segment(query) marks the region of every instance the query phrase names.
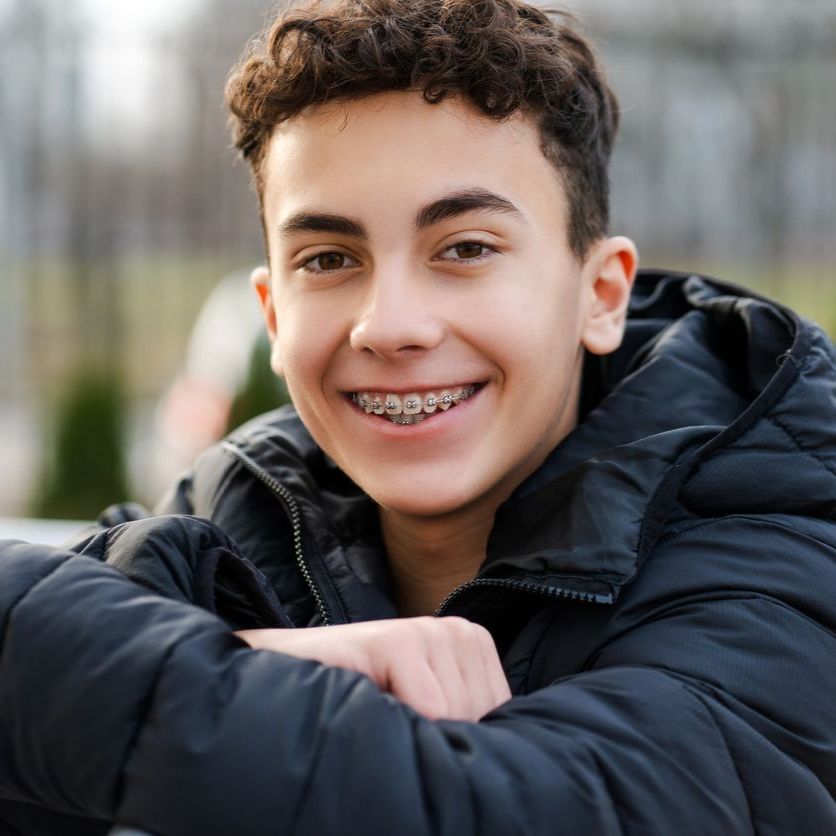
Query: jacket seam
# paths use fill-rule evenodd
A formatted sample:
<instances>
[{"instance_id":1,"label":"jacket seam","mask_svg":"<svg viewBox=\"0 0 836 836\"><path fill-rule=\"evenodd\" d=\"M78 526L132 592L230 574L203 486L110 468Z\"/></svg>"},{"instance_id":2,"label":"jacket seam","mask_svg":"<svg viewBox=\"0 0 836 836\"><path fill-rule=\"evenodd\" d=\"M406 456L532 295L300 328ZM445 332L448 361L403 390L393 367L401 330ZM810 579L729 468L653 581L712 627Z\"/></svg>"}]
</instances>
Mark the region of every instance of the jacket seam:
<instances>
[{"instance_id":1,"label":"jacket seam","mask_svg":"<svg viewBox=\"0 0 836 836\"><path fill-rule=\"evenodd\" d=\"M107 552L109 549L110 532L112 531L112 526L101 530L93 536L89 543L91 545L95 545L94 549L90 551L85 550L81 552L77 552L77 554L95 559L102 563L106 563ZM74 552L79 546L73 546Z\"/></svg>"},{"instance_id":2,"label":"jacket seam","mask_svg":"<svg viewBox=\"0 0 836 836\"><path fill-rule=\"evenodd\" d=\"M618 827L618 831L617 836L625 836L626 833L620 812L621 804L618 800L620 794L615 789L615 785L612 779L610 771L607 767L605 759L597 750L594 746L589 746L587 750L591 759L594 764L600 778L603 783L606 795L611 803L611 808Z\"/></svg>"},{"instance_id":3,"label":"jacket seam","mask_svg":"<svg viewBox=\"0 0 836 836\"><path fill-rule=\"evenodd\" d=\"M677 677L679 685L688 695L696 700L707 712L715 729L721 737L729 755L729 761L742 788L747 808L749 820L753 836L757 836L758 830L756 819L750 798L750 785L748 780L741 771L738 765L738 754L732 741L723 731L717 722L710 700L710 695L702 692L699 688Z\"/></svg>"},{"instance_id":4,"label":"jacket seam","mask_svg":"<svg viewBox=\"0 0 836 836\"><path fill-rule=\"evenodd\" d=\"M290 818L289 834L300 832L299 825L308 798L315 780L315 774L319 768L323 757L323 749L326 744L323 740L323 735L319 735L315 754L297 795ZM355 692L363 686L365 678L358 675L345 696L343 705L349 705Z\"/></svg>"},{"instance_id":5,"label":"jacket seam","mask_svg":"<svg viewBox=\"0 0 836 836\"><path fill-rule=\"evenodd\" d=\"M794 432L774 415L764 416L779 429L784 432L789 439L793 442L800 452L807 454L811 457L823 468L831 475L836 476L836 468L832 467L822 459L815 449L804 444Z\"/></svg>"},{"instance_id":6,"label":"jacket seam","mask_svg":"<svg viewBox=\"0 0 836 836\"><path fill-rule=\"evenodd\" d=\"M740 596L740 600L755 600L760 601L766 604L778 607L797 617L801 618L822 632L832 640L836 638L836 634L824 625L816 621L798 609L778 599L768 596L756 594L745 596Z\"/></svg>"},{"instance_id":7,"label":"jacket seam","mask_svg":"<svg viewBox=\"0 0 836 836\"><path fill-rule=\"evenodd\" d=\"M607 667L628 668L654 672L666 678L677 685L684 693L707 711L713 725L727 749L731 765L739 782L744 795L753 836L757 836L754 817L749 794L749 785L740 773L730 741L718 724L712 710L712 704L715 700L711 692L713 686L667 666L658 664L651 665L630 663L612 665Z\"/></svg>"},{"instance_id":8,"label":"jacket seam","mask_svg":"<svg viewBox=\"0 0 836 836\"><path fill-rule=\"evenodd\" d=\"M676 539L680 535L706 527L723 524L735 520L745 520L759 526L778 529L814 542L831 550L836 554L836 543L832 543L772 519L765 519L761 516L740 513L725 515L721 517L700 520L667 533L660 538L657 545Z\"/></svg>"},{"instance_id":9,"label":"jacket seam","mask_svg":"<svg viewBox=\"0 0 836 836\"><path fill-rule=\"evenodd\" d=\"M110 550L113 531L115 527L110 527L105 530L102 540L101 556L100 560L103 562L107 562L107 556Z\"/></svg>"},{"instance_id":10,"label":"jacket seam","mask_svg":"<svg viewBox=\"0 0 836 836\"><path fill-rule=\"evenodd\" d=\"M180 642L174 642L165 652L155 673L151 684L147 690L142 706L135 718L135 730L125 748L125 755L119 765L114 794L114 801L113 810L117 818L122 807L127 785L126 771L129 761L137 749L138 742L146 726L147 719L155 700L156 694L164 671L174 651L180 647Z\"/></svg>"},{"instance_id":11,"label":"jacket seam","mask_svg":"<svg viewBox=\"0 0 836 836\"><path fill-rule=\"evenodd\" d=\"M686 533L714 525L718 525L731 520L745 520L760 526L777 529L807 539L824 547L836 553L836 545L828 543L813 536L773 521L760 519L749 515L740 514L726 516L721 518L701 521L693 525L664 536L660 538L659 545L666 541L670 542L680 535ZM836 638L836 634L823 624L817 621L802 611L782 600L762 593L752 592L746 594L738 594L722 600L755 600L778 607L805 621L819 630L831 639Z\"/></svg>"},{"instance_id":12,"label":"jacket seam","mask_svg":"<svg viewBox=\"0 0 836 836\"><path fill-rule=\"evenodd\" d=\"M413 767L417 776L421 801L421 808L424 812L430 828L428 832L432 834L440 833L441 816L433 802L433 795L430 788L426 770L422 766L419 747L413 745L411 749L413 757ZM472 816L477 817L479 812L475 810L474 787L466 770L463 776L468 792L467 804L471 811ZM412 720L410 730L413 736L418 736L415 727L416 720ZM445 734L445 742L449 743Z\"/></svg>"},{"instance_id":13,"label":"jacket seam","mask_svg":"<svg viewBox=\"0 0 836 836\"><path fill-rule=\"evenodd\" d=\"M647 506L647 512L641 524L639 533L637 566L640 567L647 555L661 534L668 514L684 484L699 466L729 445L738 441L750 432L761 418L769 418L771 410L784 399L800 379L802 370L812 351L812 339L808 328L801 327L801 323L796 319L797 330L792 345L779 359L783 359L778 371L760 395L753 400L736 421L714 436L689 455L682 457L681 463L674 463L668 470L656 488Z\"/></svg>"},{"instance_id":14,"label":"jacket seam","mask_svg":"<svg viewBox=\"0 0 836 836\"><path fill-rule=\"evenodd\" d=\"M776 376L735 422L708 441L701 456L699 450L693 468L697 468L705 462L721 453L750 433L757 425L759 420L775 421L773 410L786 399L801 379L812 350L810 337L804 332L805 344L801 356L795 357L790 350L779 356L778 360L783 360ZM783 374L785 367L791 364L793 372L786 372L788 379L781 388L775 385L775 379Z\"/></svg>"}]
</instances>

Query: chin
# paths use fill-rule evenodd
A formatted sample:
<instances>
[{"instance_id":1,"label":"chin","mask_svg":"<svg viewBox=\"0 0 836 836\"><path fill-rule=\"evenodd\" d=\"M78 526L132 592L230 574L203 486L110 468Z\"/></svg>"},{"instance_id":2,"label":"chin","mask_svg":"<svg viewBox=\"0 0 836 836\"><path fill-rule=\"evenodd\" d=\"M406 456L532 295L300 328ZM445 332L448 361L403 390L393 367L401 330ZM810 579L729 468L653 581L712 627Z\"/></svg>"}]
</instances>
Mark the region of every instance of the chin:
<instances>
[{"instance_id":1,"label":"chin","mask_svg":"<svg viewBox=\"0 0 836 836\"><path fill-rule=\"evenodd\" d=\"M401 491L384 490L376 491L371 490L367 491L374 501L385 510L404 516L432 518L430 517L443 517L464 511L473 505L478 498L472 490L455 490L455 486L445 485L441 492L436 485L429 489L417 490L413 485Z\"/></svg>"}]
</instances>

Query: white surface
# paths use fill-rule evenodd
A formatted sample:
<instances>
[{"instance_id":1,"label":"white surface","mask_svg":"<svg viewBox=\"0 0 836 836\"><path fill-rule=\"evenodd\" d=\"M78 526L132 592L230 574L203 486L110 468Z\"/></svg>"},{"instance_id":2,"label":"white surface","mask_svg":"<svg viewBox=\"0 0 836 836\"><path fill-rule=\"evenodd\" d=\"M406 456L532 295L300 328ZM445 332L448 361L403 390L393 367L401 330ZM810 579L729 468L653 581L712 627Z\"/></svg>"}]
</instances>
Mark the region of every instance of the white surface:
<instances>
[{"instance_id":1,"label":"white surface","mask_svg":"<svg viewBox=\"0 0 836 836\"><path fill-rule=\"evenodd\" d=\"M60 546L76 536L90 523L85 521L51 520L43 520L20 518L0 518L0 540L7 539L22 540L35 543Z\"/></svg>"},{"instance_id":2,"label":"white surface","mask_svg":"<svg viewBox=\"0 0 836 836\"><path fill-rule=\"evenodd\" d=\"M0 392L0 465L4 477L0 481L0 515L14 516L25 512L28 497L32 494L40 465L38 451L40 423L34 402L24 402L23 397L8 399Z\"/></svg>"}]
</instances>

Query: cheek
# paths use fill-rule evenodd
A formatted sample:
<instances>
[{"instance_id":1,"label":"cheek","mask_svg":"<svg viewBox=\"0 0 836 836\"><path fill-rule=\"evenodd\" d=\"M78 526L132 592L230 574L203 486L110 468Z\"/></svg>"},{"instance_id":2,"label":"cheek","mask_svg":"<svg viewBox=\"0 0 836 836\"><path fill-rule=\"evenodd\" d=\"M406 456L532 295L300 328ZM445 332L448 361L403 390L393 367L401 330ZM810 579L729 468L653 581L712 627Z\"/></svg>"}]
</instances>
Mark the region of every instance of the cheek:
<instances>
[{"instance_id":1,"label":"cheek","mask_svg":"<svg viewBox=\"0 0 836 836\"><path fill-rule=\"evenodd\" d=\"M318 350L318 346L315 340L304 341L285 340L281 349L281 356L284 378L290 394L297 406L310 399L312 393L320 389L321 382L325 372L325 361Z\"/></svg>"},{"instance_id":2,"label":"cheek","mask_svg":"<svg viewBox=\"0 0 836 836\"><path fill-rule=\"evenodd\" d=\"M286 314L279 322L277 337L274 344L274 362L279 365L292 397L297 403L306 386L306 382L314 378L317 362L317 341L312 334L299 327L299 319Z\"/></svg>"},{"instance_id":3,"label":"cheek","mask_svg":"<svg viewBox=\"0 0 836 836\"><path fill-rule=\"evenodd\" d=\"M537 282L523 289L519 288L491 298L481 305L474 305L470 311L470 323L479 323L469 331L486 354L509 375L526 380L550 376L572 365L580 345L581 332L579 295L572 284L557 285L558 279L553 282Z\"/></svg>"},{"instance_id":4,"label":"cheek","mask_svg":"<svg viewBox=\"0 0 836 836\"><path fill-rule=\"evenodd\" d=\"M320 392L335 364L342 342L343 329L339 320L320 306L304 305L297 299L290 303L285 303L279 318L275 347L276 359L282 369L282 373L294 402L299 406L304 402L316 397L315 393Z\"/></svg>"}]
</instances>

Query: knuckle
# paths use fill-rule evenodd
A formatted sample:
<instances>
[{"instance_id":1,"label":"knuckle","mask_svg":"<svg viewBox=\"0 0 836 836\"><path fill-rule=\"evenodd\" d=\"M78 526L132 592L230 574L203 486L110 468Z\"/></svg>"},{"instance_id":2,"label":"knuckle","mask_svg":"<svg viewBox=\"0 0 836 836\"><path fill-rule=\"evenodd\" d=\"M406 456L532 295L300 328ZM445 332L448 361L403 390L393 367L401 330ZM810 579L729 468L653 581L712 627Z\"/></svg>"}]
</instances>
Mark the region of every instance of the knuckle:
<instances>
[{"instance_id":1,"label":"knuckle","mask_svg":"<svg viewBox=\"0 0 836 836\"><path fill-rule=\"evenodd\" d=\"M425 634L429 630L433 629L436 619L429 616L419 616L404 620L404 624L408 633L412 635L420 636Z\"/></svg>"},{"instance_id":2,"label":"knuckle","mask_svg":"<svg viewBox=\"0 0 836 836\"><path fill-rule=\"evenodd\" d=\"M439 620L454 628L461 629L473 624L472 622L461 616L446 616Z\"/></svg>"},{"instance_id":3,"label":"knuckle","mask_svg":"<svg viewBox=\"0 0 836 836\"><path fill-rule=\"evenodd\" d=\"M450 634L457 637L467 636L470 632L473 625L465 618L458 616L447 616L437 620L445 631Z\"/></svg>"},{"instance_id":4,"label":"knuckle","mask_svg":"<svg viewBox=\"0 0 836 836\"><path fill-rule=\"evenodd\" d=\"M420 684L414 684L401 695L403 700L421 714L431 719L441 719L449 716L449 705L443 690L437 683L429 679Z\"/></svg>"},{"instance_id":5,"label":"knuckle","mask_svg":"<svg viewBox=\"0 0 836 836\"><path fill-rule=\"evenodd\" d=\"M480 641L487 642L493 645L493 638L489 630L480 624L473 623L472 626L474 634Z\"/></svg>"}]
</instances>

